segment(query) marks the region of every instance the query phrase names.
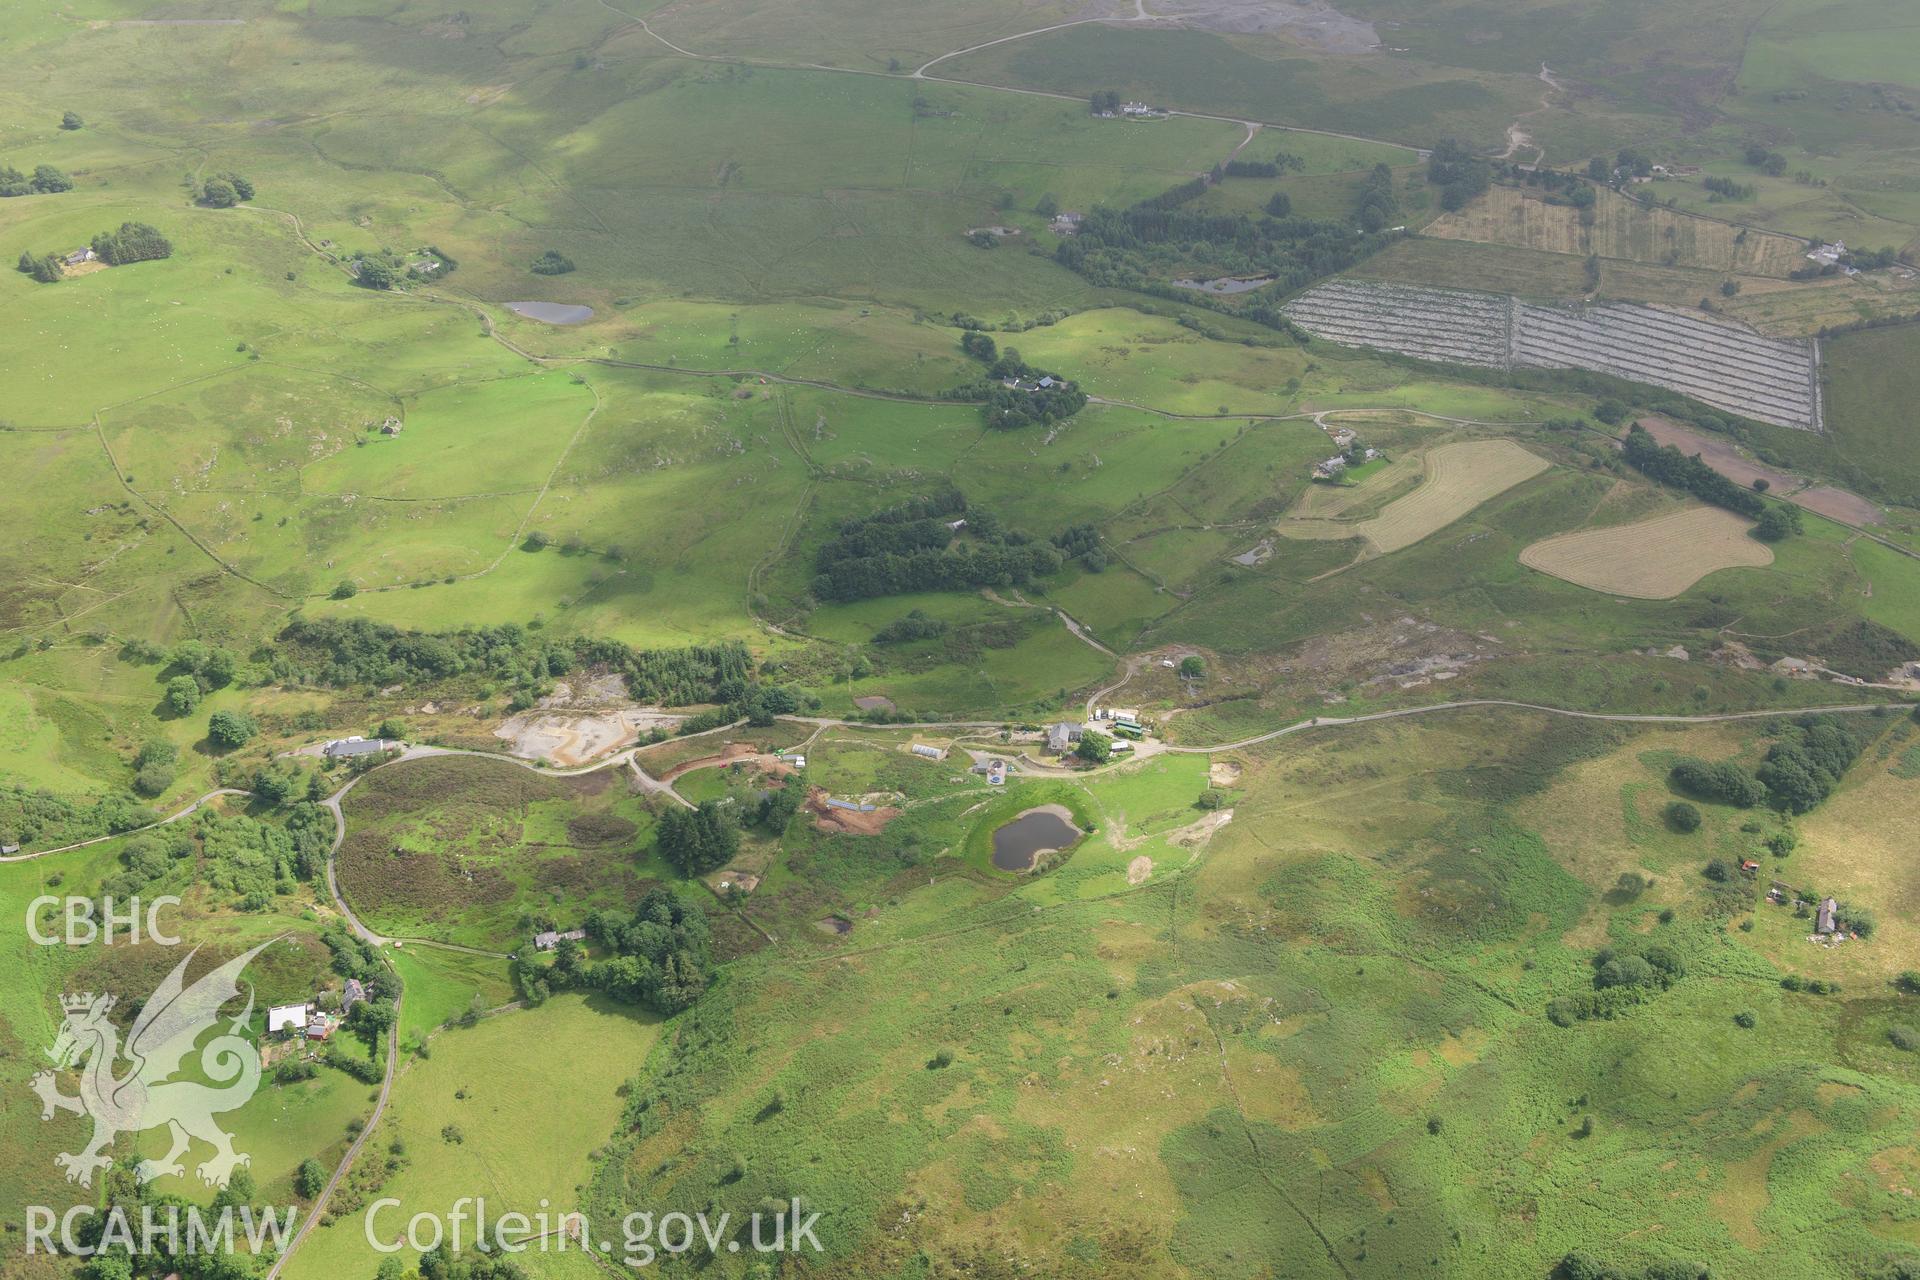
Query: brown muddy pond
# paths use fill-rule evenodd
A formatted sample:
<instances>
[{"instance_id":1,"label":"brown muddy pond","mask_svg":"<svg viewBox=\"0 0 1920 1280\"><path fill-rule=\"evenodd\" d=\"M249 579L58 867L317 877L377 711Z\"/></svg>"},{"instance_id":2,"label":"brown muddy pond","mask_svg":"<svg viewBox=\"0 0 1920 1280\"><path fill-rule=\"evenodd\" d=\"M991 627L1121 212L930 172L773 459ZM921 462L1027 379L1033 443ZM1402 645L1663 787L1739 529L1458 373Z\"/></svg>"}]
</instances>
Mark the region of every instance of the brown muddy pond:
<instances>
[{"instance_id":1,"label":"brown muddy pond","mask_svg":"<svg viewBox=\"0 0 1920 1280\"><path fill-rule=\"evenodd\" d=\"M1083 834L1073 824L1071 811L1060 805L1047 805L1026 811L994 831L992 861L995 868L1012 872L1031 870L1040 854L1068 848Z\"/></svg>"},{"instance_id":2,"label":"brown muddy pond","mask_svg":"<svg viewBox=\"0 0 1920 1280\"><path fill-rule=\"evenodd\" d=\"M592 318L594 313L592 308L584 305L532 301L506 302L507 309L523 317L545 323L559 325L569 325L583 323Z\"/></svg>"}]
</instances>

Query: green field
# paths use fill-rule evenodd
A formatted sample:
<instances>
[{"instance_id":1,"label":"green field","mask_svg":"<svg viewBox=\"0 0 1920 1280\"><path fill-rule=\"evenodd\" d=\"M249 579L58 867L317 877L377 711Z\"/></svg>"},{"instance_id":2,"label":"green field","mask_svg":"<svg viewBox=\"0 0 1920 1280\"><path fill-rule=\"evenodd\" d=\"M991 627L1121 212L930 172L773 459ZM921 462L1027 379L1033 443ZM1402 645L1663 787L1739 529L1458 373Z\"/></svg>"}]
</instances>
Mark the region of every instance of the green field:
<instances>
[{"instance_id":1,"label":"green field","mask_svg":"<svg viewBox=\"0 0 1920 1280\"><path fill-rule=\"evenodd\" d=\"M399 1165L379 1186L380 1195L400 1200L401 1210L374 1211L369 1229L366 1211L347 1214L316 1233L287 1274L329 1276L376 1269L381 1257L369 1244L368 1230L385 1245L401 1237L412 1214L452 1215L460 1198L486 1196L492 1213L548 1214L551 1228L578 1203L576 1189L588 1174L590 1153L621 1113L619 1087L644 1059L659 1033L657 1024L618 1009L601 1009L576 997L562 997L539 1009L517 1011L435 1038L432 1057L410 1062L397 1079L391 1109L373 1138L378 1150L402 1153ZM525 1255L533 1274L544 1277L594 1274L576 1252L544 1256L536 1250ZM572 1047L562 1056L551 1051L561 1043Z\"/></svg>"},{"instance_id":2,"label":"green field","mask_svg":"<svg viewBox=\"0 0 1920 1280\"><path fill-rule=\"evenodd\" d=\"M1824 355L1828 412L1835 452L1849 471L1871 479L1875 490L1910 505L1920 494L1920 468L1913 464L1911 427L1898 409L1910 392L1905 382L1913 375L1913 354L1920 339L1920 328L1908 325L1847 334L1828 342Z\"/></svg>"},{"instance_id":3,"label":"green field","mask_svg":"<svg viewBox=\"0 0 1920 1280\"><path fill-rule=\"evenodd\" d=\"M512 1000L512 988L504 962L494 957L472 955L429 946L419 946L393 950L390 958L405 984L401 1026L403 1039L424 1038L475 1008L476 999L482 1010L494 1009Z\"/></svg>"}]
</instances>

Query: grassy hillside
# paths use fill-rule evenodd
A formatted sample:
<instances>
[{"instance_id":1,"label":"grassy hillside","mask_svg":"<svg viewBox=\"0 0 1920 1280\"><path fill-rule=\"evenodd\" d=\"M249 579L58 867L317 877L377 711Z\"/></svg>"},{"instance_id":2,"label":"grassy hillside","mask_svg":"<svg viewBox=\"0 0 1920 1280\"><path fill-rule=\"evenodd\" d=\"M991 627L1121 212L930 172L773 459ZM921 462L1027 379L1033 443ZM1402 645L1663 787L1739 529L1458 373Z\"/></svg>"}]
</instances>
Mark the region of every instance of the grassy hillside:
<instances>
[{"instance_id":1,"label":"grassy hillside","mask_svg":"<svg viewBox=\"0 0 1920 1280\"><path fill-rule=\"evenodd\" d=\"M1624 1270L1683 1261L1732 1280L1857 1280L1912 1252L1915 1117L1911 827L1920 743L1895 666L1920 657L1920 472L1912 325L1823 340L1828 435L1753 429L1623 383L1431 365L1305 338L1276 317L1279 284L1216 310L1168 280L1285 241L1266 212L1287 197L1305 279L1380 247L1354 275L1539 298L1712 308L1770 333L1799 336L1920 308L1900 269L1801 281L1807 237L1911 243L1912 30L1885 0L1721 6L1358 3L1325 13L1211 4L1119 5L365 0L83 3L0 21L0 167L40 187L0 203L0 375L0 841L43 856L0 864L0 911L55 897L173 893L196 966L278 938L250 972L254 1042L273 1003L339 1003L349 973L402 996L308 1063L301 1042L231 1121L263 1202L301 1205L306 1161L342 1177L287 1276L373 1276L367 1207L584 1212L616 1242L623 1217L806 1202L828 1254L785 1269L840 1276L1543 1276L1572 1249ZM0 940L0 1217L91 1199L54 1165L86 1125L40 1119L28 1088L75 989L118 992L120 1027L185 952L167 946L43 947ZM1620 430L1654 410L1725 428L1779 475L1761 510L1801 481L1843 485L1886 509L1867 532L1807 512L1775 542L1622 459ZM1479 153L1575 169L1628 147L1702 172L1598 195L1594 216L1507 185L1460 204L1420 151L1451 135ZM1749 774L1814 734L1859 752L1745 810L1677 789L1683 757ZM1155 722L1133 757L1092 769L1046 752L1039 727L1118 703ZM410 757L362 776L320 746L351 734L493 753L567 738L590 760ZM1029 873L994 865L996 831L1055 805L1075 829ZM46 267L126 223L150 224L172 252L141 262ZM1793 902L1831 895L1863 938L1818 946ZM1385 189L1414 236L1356 239L1361 199ZM5 1251L0 1277L93 1279L75 1263ZM1071 218L1105 207L1081 242L1130 266L1069 271ZM1087 99L1106 92L1175 109L1159 120L1098 119ZM604 1275L577 1251L523 1257L530 1277ZM594 920L584 947L529 951L532 933ZM664 1272L769 1275L729 1250ZM157 1190L206 1202L199 1152ZM163 1133L116 1143L115 1193ZM1277 169L1196 183L1232 158ZM581 308L548 324L519 303ZM1715 201L1703 177L1754 185Z\"/></svg>"}]
</instances>

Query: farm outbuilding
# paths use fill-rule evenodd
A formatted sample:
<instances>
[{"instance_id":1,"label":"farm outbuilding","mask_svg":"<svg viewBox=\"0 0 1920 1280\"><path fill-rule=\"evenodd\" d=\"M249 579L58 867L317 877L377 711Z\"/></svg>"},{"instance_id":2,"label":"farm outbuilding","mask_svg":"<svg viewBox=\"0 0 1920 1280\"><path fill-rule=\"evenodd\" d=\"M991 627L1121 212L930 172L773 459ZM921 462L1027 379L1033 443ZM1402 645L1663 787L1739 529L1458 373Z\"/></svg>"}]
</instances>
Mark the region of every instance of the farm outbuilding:
<instances>
[{"instance_id":1,"label":"farm outbuilding","mask_svg":"<svg viewBox=\"0 0 1920 1280\"><path fill-rule=\"evenodd\" d=\"M305 1004L270 1007L268 1015L268 1033L276 1035L291 1032L304 1032L309 1022L309 1007Z\"/></svg>"},{"instance_id":2,"label":"farm outbuilding","mask_svg":"<svg viewBox=\"0 0 1920 1280\"><path fill-rule=\"evenodd\" d=\"M379 753L385 751L390 744L382 739L370 739L358 736L327 742L323 748L322 754L328 759L342 759Z\"/></svg>"}]
</instances>

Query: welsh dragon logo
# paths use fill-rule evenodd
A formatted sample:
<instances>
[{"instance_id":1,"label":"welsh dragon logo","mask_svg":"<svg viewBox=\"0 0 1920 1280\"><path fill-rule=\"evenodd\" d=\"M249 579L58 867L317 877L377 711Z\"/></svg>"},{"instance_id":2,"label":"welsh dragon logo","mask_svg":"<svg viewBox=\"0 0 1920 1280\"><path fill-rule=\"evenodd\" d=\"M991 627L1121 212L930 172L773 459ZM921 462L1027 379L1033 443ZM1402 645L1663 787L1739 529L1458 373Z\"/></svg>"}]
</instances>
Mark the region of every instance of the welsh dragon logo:
<instances>
[{"instance_id":1,"label":"welsh dragon logo","mask_svg":"<svg viewBox=\"0 0 1920 1280\"><path fill-rule=\"evenodd\" d=\"M50 1054L58 1070L79 1069L79 1097L61 1094L54 1069L38 1073L31 1084L42 1101L43 1121L62 1111L91 1117L95 1125L91 1141L79 1154L59 1153L54 1159L72 1182L91 1187L94 1174L112 1161L105 1153L118 1135L167 1126L171 1132L171 1147L161 1159L140 1161L135 1174L141 1182L184 1172L180 1160L194 1138L213 1146L215 1155L197 1168L198 1176L209 1185L225 1188L235 1168L251 1160L233 1149L233 1138L213 1118L244 1105L256 1092L261 1076L259 1052L243 1033L254 1003L250 985L245 1009L199 1051L200 1074L215 1083L171 1079L205 1031L217 1025L221 1007L240 994L239 975L271 940L216 968L187 988L183 978L198 948L182 960L142 1006L122 1046L118 1028L107 1018L116 998L91 994L62 996L65 1020Z\"/></svg>"}]
</instances>

